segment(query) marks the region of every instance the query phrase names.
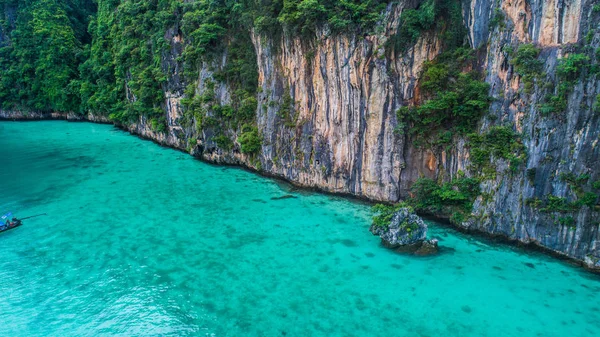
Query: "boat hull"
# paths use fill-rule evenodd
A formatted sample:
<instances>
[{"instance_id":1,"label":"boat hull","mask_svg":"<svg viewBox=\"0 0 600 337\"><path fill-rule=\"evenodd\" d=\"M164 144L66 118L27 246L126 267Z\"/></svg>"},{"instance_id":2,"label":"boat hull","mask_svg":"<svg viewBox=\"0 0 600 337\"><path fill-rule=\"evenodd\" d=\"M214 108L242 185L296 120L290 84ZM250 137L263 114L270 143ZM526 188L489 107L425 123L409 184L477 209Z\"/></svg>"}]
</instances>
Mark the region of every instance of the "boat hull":
<instances>
[{"instance_id":1,"label":"boat hull","mask_svg":"<svg viewBox=\"0 0 600 337\"><path fill-rule=\"evenodd\" d=\"M4 225L1 227L0 228L0 233L3 232L8 231L15 228L19 227L23 224L22 223L21 221L18 221L14 226L8 227Z\"/></svg>"}]
</instances>

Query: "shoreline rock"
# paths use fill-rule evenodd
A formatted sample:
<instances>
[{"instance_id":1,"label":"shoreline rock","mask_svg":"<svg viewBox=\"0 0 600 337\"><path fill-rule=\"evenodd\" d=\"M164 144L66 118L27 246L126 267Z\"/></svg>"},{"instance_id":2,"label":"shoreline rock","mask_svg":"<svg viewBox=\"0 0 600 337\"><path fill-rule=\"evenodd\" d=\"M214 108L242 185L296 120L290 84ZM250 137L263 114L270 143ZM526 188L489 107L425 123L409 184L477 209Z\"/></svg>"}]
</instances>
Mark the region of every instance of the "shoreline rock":
<instances>
[{"instance_id":1,"label":"shoreline rock","mask_svg":"<svg viewBox=\"0 0 600 337\"><path fill-rule=\"evenodd\" d=\"M371 234L380 236L382 245L399 253L411 254L419 256L424 256L433 255L438 253L438 241L435 239L427 240L427 226L423 220L411 209L404 207L396 211L392 217L390 222L387 226L383 226L373 223L370 228Z\"/></svg>"}]
</instances>

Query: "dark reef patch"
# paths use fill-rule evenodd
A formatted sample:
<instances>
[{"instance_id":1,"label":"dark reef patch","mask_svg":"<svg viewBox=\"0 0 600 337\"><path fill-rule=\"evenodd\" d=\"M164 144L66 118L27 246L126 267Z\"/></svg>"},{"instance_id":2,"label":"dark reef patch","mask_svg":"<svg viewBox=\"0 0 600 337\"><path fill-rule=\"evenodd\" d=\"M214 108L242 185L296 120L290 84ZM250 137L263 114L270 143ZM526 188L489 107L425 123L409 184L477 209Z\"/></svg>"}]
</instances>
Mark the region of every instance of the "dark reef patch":
<instances>
[{"instance_id":1,"label":"dark reef patch","mask_svg":"<svg viewBox=\"0 0 600 337\"><path fill-rule=\"evenodd\" d=\"M298 197L291 195L283 195L285 196L275 197L269 198L272 200L279 200L290 199L294 199Z\"/></svg>"}]
</instances>

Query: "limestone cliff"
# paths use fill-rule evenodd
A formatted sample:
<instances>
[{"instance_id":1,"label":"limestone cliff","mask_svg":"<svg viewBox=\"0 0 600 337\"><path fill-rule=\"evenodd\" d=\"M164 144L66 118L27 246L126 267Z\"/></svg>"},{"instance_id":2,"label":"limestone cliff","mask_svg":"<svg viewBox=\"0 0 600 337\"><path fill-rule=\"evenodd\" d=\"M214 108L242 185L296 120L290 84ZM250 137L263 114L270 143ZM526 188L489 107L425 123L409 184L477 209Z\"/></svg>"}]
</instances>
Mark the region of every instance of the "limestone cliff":
<instances>
[{"instance_id":1,"label":"limestone cliff","mask_svg":"<svg viewBox=\"0 0 600 337\"><path fill-rule=\"evenodd\" d=\"M388 5L376 34L365 36L330 34L327 27L318 30L314 40L308 41L286 34L274 38L251 32L259 73L256 119L263 142L261 152L252 156L241 153L237 142L229 149L219 148L210 127L199 129L195 123L185 122L184 93L179 55L187 40L175 26L164 36L171 44L170 52L162 54L163 66L169 77L165 92L164 108L168 126L165 133L153 131L147 120L125 126L135 133L190 152L194 155L213 162L245 165L267 174L279 176L298 184L338 193L350 194L379 201L396 202L409 197L412 184L421 175L445 182L460 174L476 175L471 165L468 140L456 137L449 148L431 150L414 146L411 135L394 132L398 123L396 113L399 107L415 101L419 94L418 81L424 62L435 58L441 51L443 37L433 32L425 32L411 48L401 53L386 51L386 43L396 31L403 11L416 6L420 1L402 1L396 5ZM595 0L473 0L462 2L464 23L468 30L468 37L493 98L489 113L479 121L479 131L484 132L494 125L510 125L521 133L527 158L515 171L505 159L491 158L497 174L482 180L482 196L476 200L471 217L458 225L528 243L534 243L585 262L590 266L600 267L600 214L596 208L585 205L567 212L544 210L527 201L556 197L574 200L582 190L592 191L592 182L600 180L600 114L595 107L600 90L600 75L590 71L579 77L568 93L565 112L558 115L544 113L542 108L548 97L555 93L560 81L555 70L559 60L579 50L593 60L600 47L600 10L594 10ZM228 104L233 88L215 78L214 71L224 67L228 56L226 51L220 56L202 65L197 77L196 94L205 93L210 85L218 104ZM515 71L511 51L526 43L531 43L541 50L537 60L543 61L543 70L531 84ZM588 177L576 186L564 176ZM235 140L240 130L229 129L224 132ZM11 112L2 112L2 116L10 118Z\"/></svg>"},{"instance_id":2,"label":"limestone cliff","mask_svg":"<svg viewBox=\"0 0 600 337\"><path fill-rule=\"evenodd\" d=\"M490 110L490 116L481 122L483 130L493 120L511 123L526 135L525 141L528 157L526 164L518 174L501 174L494 180L483 184L484 192L493 194L492 200L479 199L474 208L475 219L462 225L483 230L490 233L498 233L525 242L533 242L580 259L587 259L588 265L600 266L600 217L597 210L584 206L573 214L575 224L570 226L559 223L560 214L555 212L542 212L525 204L529 198L543 198L549 195L571 198L577 193L561 176L570 173L581 176L589 175L591 181L598 181L600 173L600 152L598 148L600 137L600 113L593 111L600 88L600 78L597 74L590 74L576 83L568 99L564 115L548 117L541 111L540 104L548 93L559 85L556 74L557 61L575 50L578 45L588 50L597 52L600 41L600 14L591 8L597 1L571 1L551 0L547 1L503 1L498 4L507 17L506 28L483 29L496 6L488 1L475 1L471 3L466 19L473 45L486 45L485 65L486 81L492 84L492 94L496 99ZM544 62L545 79L528 94L524 93L522 80L509 64L503 46L530 42L542 48L540 57ZM535 173L528 176L527 171Z\"/></svg>"}]
</instances>

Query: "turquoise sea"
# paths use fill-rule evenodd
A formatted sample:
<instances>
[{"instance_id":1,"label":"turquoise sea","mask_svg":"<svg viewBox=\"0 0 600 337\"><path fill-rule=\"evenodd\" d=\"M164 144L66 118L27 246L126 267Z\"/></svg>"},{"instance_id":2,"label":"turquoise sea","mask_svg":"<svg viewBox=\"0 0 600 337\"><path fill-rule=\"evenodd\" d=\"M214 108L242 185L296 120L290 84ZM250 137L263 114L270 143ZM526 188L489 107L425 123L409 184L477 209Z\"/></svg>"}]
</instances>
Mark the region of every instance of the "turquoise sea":
<instances>
[{"instance_id":1,"label":"turquoise sea","mask_svg":"<svg viewBox=\"0 0 600 337\"><path fill-rule=\"evenodd\" d=\"M430 234L446 249L436 257L420 258L398 255L380 246L378 238L369 234L369 206L337 197L308 192L235 168L207 165L183 153L137 138L108 125L48 121L40 122L0 122L0 212L11 211L20 218L42 212L49 215L26 220L22 227L0 234L0 336L432 336L522 336L600 336L600 277L545 255L490 242L430 223Z\"/></svg>"}]
</instances>

